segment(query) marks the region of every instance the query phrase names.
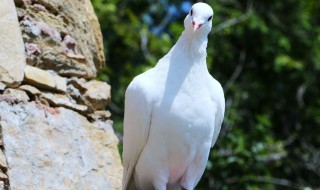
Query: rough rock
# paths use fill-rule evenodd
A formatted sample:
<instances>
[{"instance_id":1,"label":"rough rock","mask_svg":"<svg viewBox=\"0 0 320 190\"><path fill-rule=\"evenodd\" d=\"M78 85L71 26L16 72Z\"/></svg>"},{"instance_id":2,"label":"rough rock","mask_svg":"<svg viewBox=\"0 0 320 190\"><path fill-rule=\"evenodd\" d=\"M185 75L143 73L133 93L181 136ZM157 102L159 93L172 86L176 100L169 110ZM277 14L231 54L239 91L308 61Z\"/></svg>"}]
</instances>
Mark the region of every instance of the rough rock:
<instances>
[{"instance_id":1,"label":"rough rock","mask_svg":"<svg viewBox=\"0 0 320 190\"><path fill-rule=\"evenodd\" d=\"M3 91L6 87L6 85L4 83L0 82L0 91Z\"/></svg>"},{"instance_id":2,"label":"rough rock","mask_svg":"<svg viewBox=\"0 0 320 190\"><path fill-rule=\"evenodd\" d=\"M5 190L5 185L3 181L0 181L0 190Z\"/></svg>"},{"instance_id":3,"label":"rough rock","mask_svg":"<svg viewBox=\"0 0 320 190\"><path fill-rule=\"evenodd\" d=\"M86 92L84 93L84 97L93 105L94 109L100 110L98 109L104 109L104 108L107 104L111 98L111 91L110 93L111 87L107 83L99 81L92 80L84 84L85 89L86 87Z\"/></svg>"},{"instance_id":4,"label":"rough rock","mask_svg":"<svg viewBox=\"0 0 320 190\"><path fill-rule=\"evenodd\" d=\"M81 78L72 77L72 78L67 79L67 84L71 86L70 90L73 89L74 93L77 94L74 90L73 88L76 88L78 93L79 94L83 95L83 98L85 98L93 108L95 110L101 110L107 105L111 98L111 87L107 83L100 81L92 80L88 82L85 79Z\"/></svg>"},{"instance_id":5,"label":"rough rock","mask_svg":"<svg viewBox=\"0 0 320 190\"><path fill-rule=\"evenodd\" d=\"M59 92L66 92L67 87L66 86L66 79L55 74L53 72L49 72L35 67L30 66L26 66L25 69L24 74L25 72L25 82L28 84L30 84L40 88L58 91Z\"/></svg>"},{"instance_id":6,"label":"rough rock","mask_svg":"<svg viewBox=\"0 0 320 190\"><path fill-rule=\"evenodd\" d=\"M12 104L22 103L26 103L29 99L29 98L25 92L17 89L6 89L3 94L0 94L0 102L3 101Z\"/></svg>"},{"instance_id":7,"label":"rough rock","mask_svg":"<svg viewBox=\"0 0 320 190\"><path fill-rule=\"evenodd\" d=\"M23 90L33 95L40 95L41 93L41 91L34 87L30 85L23 85L18 88L22 90Z\"/></svg>"},{"instance_id":8,"label":"rough rock","mask_svg":"<svg viewBox=\"0 0 320 190\"><path fill-rule=\"evenodd\" d=\"M19 85L23 79L23 74L24 68L26 64L24 53L24 47L21 32L18 21L17 15L14 4L12 0L0 0L0 37L1 41L0 46L0 82L5 84L5 85L13 87Z\"/></svg>"},{"instance_id":9,"label":"rough rock","mask_svg":"<svg viewBox=\"0 0 320 190\"><path fill-rule=\"evenodd\" d=\"M109 111L105 110L98 110L100 111L96 111L93 113L88 115L91 119L96 120L102 120L104 121L110 118L111 117L111 113Z\"/></svg>"},{"instance_id":10,"label":"rough rock","mask_svg":"<svg viewBox=\"0 0 320 190\"><path fill-rule=\"evenodd\" d=\"M57 107L64 107L76 111L80 113L85 113L89 111L88 106L80 104L69 95L67 94L61 94L55 93L48 91L41 91L38 89L30 85L23 85L19 87L19 89L24 91L31 95L31 96L35 97L34 99L39 102L48 106Z\"/></svg>"},{"instance_id":11,"label":"rough rock","mask_svg":"<svg viewBox=\"0 0 320 190\"><path fill-rule=\"evenodd\" d=\"M0 172L0 180L6 180L8 179L8 176L1 171ZM1 182L0 184L0 190L1 188ZM3 182L4 181L2 181L2 182Z\"/></svg>"},{"instance_id":12,"label":"rough rock","mask_svg":"<svg viewBox=\"0 0 320 190\"><path fill-rule=\"evenodd\" d=\"M83 78L72 77L67 79L67 84L70 85L71 85L78 89L81 94L85 93L87 90L85 86L86 82L87 81Z\"/></svg>"},{"instance_id":13,"label":"rough rock","mask_svg":"<svg viewBox=\"0 0 320 190\"><path fill-rule=\"evenodd\" d=\"M42 98L48 101L49 104L55 107L63 107L68 108L74 110L78 112L86 112L88 111L88 107L84 105L80 105L68 95L58 94L54 93L42 92L40 96L40 98Z\"/></svg>"},{"instance_id":14,"label":"rough rock","mask_svg":"<svg viewBox=\"0 0 320 190\"><path fill-rule=\"evenodd\" d=\"M91 78L95 77L98 71L103 67L105 62L104 58L103 49L102 37L99 23L92 7L90 0L67 1L63 0L34 0L30 1L22 0L15 0L20 21L20 26L22 31L26 49L27 61L28 64L47 70L53 70L62 76L74 76L87 78Z\"/></svg>"},{"instance_id":15,"label":"rough rock","mask_svg":"<svg viewBox=\"0 0 320 190\"><path fill-rule=\"evenodd\" d=\"M7 88L4 92L2 96L13 97L15 98L17 102L25 102L29 101L29 98L25 91L24 91L17 89Z\"/></svg>"},{"instance_id":16,"label":"rough rock","mask_svg":"<svg viewBox=\"0 0 320 190\"><path fill-rule=\"evenodd\" d=\"M120 156L117 146L118 140L113 130L110 111L102 110L110 99L110 86L104 82L90 81L104 64L104 60L101 31L92 7L90 0L67 1L61 0L0 0L0 154L0 190L42 189L121 190L122 168Z\"/></svg>"},{"instance_id":17,"label":"rough rock","mask_svg":"<svg viewBox=\"0 0 320 190\"><path fill-rule=\"evenodd\" d=\"M0 168L7 168L8 166L7 165L7 161L5 156L2 150L0 150ZM1 180L1 175L0 178Z\"/></svg>"},{"instance_id":18,"label":"rough rock","mask_svg":"<svg viewBox=\"0 0 320 190\"><path fill-rule=\"evenodd\" d=\"M93 121L94 124L100 128L106 131L109 131L114 132L113 127L112 129L113 122L110 120L111 114L109 111L105 110L99 110L87 115L89 119Z\"/></svg>"},{"instance_id":19,"label":"rough rock","mask_svg":"<svg viewBox=\"0 0 320 190\"><path fill-rule=\"evenodd\" d=\"M56 112L52 113L48 111L34 102L22 103L12 105L3 101L0 104L0 125L2 129L5 152L7 158L7 162L10 167L8 174L11 190L30 189L112 189L114 190L121 189L121 180L122 170L117 145L118 141L113 132L102 130L97 126L89 122L86 118L71 110L63 108L56 108Z\"/></svg>"},{"instance_id":20,"label":"rough rock","mask_svg":"<svg viewBox=\"0 0 320 190\"><path fill-rule=\"evenodd\" d=\"M112 120L100 121L102 120L96 120L98 121L94 121L93 124L94 124L101 129L105 131L111 132L114 133L113 126L112 128L113 122Z\"/></svg>"},{"instance_id":21,"label":"rough rock","mask_svg":"<svg viewBox=\"0 0 320 190\"><path fill-rule=\"evenodd\" d=\"M94 13L94 10L90 0L85 0L85 7L89 10L86 10L92 14L87 14L86 17L88 20L90 24L94 39L95 44L96 42L97 49L96 51L98 52L94 58L95 66L100 70L102 69L105 63L105 59L103 49L103 39L101 31L99 22L97 17Z\"/></svg>"}]
</instances>

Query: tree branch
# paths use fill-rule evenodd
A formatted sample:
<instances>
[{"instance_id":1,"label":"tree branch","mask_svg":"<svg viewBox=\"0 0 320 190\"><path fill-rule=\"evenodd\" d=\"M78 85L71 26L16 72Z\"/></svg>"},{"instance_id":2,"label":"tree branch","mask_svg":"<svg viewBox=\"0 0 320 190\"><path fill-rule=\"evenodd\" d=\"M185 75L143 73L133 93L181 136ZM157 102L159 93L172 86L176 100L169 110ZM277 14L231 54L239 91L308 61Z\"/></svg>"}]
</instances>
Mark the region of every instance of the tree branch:
<instances>
[{"instance_id":1,"label":"tree branch","mask_svg":"<svg viewBox=\"0 0 320 190\"><path fill-rule=\"evenodd\" d=\"M252 14L252 8L249 8L249 9L245 14L235 18L230 19L222 23L221 23L215 27L214 26L211 33L213 34L223 30L226 28L227 28L240 23L243 22L249 18Z\"/></svg>"},{"instance_id":2,"label":"tree branch","mask_svg":"<svg viewBox=\"0 0 320 190\"><path fill-rule=\"evenodd\" d=\"M260 182L269 183L277 185L284 186L292 188L300 189L300 186L291 182L291 181L285 179L270 177L261 176L257 176L255 179L255 181Z\"/></svg>"},{"instance_id":3,"label":"tree branch","mask_svg":"<svg viewBox=\"0 0 320 190\"><path fill-rule=\"evenodd\" d=\"M231 76L227 82L224 89L225 89L225 93L227 93L230 88L230 87L236 80L240 75L243 69L243 64L245 60L246 56L246 52L244 51L243 50L240 54L239 59L239 63Z\"/></svg>"},{"instance_id":4,"label":"tree branch","mask_svg":"<svg viewBox=\"0 0 320 190\"><path fill-rule=\"evenodd\" d=\"M148 45L147 47L148 41L147 32L145 30L141 30L140 32L141 42L141 49L146 60L150 60L152 56L148 49Z\"/></svg>"}]
</instances>

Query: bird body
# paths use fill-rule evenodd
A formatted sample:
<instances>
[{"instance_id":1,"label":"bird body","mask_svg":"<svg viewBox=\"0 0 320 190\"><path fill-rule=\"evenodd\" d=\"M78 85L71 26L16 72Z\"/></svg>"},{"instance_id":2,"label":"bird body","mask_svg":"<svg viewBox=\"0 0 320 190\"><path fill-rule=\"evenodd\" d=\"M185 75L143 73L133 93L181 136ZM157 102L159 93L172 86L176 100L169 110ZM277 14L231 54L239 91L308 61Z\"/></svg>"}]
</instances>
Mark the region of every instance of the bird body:
<instances>
[{"instance_id":1,"label":"bird body","mask_svg":"<svg viewBox=\"0 0 320 190\"><path fill-rule=\"evenodd\" d=\"M187 16L185 20L185 30L174 47L160 60L155 67L137 76L129 85L126 92L124 127L124 150L123 154L124 174L124 189L156 190L175 189L185 189L192 190L199 181L204 171L208 158L210 149L214 144L219 134L224 112L224 95L221 85L209 74L206 64L206 51L208 30L195 31L192 17ZM194 7L198 3L193 6L194 15L198 7ZM202 24L198 27L212 27ZM210 17L210 11L205 17ZM207 5L200 2L201 6Z\"/></svg>"}]
</instances>

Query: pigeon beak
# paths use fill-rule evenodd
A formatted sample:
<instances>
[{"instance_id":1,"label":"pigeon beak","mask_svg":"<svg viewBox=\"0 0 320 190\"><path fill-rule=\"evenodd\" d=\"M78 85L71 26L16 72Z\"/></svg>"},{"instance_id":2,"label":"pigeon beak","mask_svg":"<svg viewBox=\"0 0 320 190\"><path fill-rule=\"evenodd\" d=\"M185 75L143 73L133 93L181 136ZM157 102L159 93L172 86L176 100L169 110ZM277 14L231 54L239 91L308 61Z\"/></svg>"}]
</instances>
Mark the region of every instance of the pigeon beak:
<instances>
[{"instance_id":1,"label":"pigeon beak","mask_svg":"<svg viewBox=\"0 0 320 190\"><path fill-rule=\"evenodd\" d=\"M192 22L193 26L193 30L194 32L198 29L204 24L202 23L196 22L193 20Z\"/></svg>"}]
</instances>

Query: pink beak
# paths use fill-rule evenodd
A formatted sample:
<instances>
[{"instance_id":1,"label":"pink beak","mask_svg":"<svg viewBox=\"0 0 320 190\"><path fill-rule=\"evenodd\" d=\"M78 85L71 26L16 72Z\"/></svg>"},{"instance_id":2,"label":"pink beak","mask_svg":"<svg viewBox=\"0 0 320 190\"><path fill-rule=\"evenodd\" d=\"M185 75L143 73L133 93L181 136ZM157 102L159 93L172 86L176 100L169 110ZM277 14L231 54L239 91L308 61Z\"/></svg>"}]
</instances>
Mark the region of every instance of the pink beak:
<instances>
[{"instance_id":1,"label":"pink beak","mask_svg":"<svg viewBox=\"0 0 320 190\"><path fill-rule=\"evenodd\" d=\"M192 23L193 25L193 30L194 32L202 26L204 24L199 23L201 24L196 23L193 19Z\"/></svg>"}]
</instances>

